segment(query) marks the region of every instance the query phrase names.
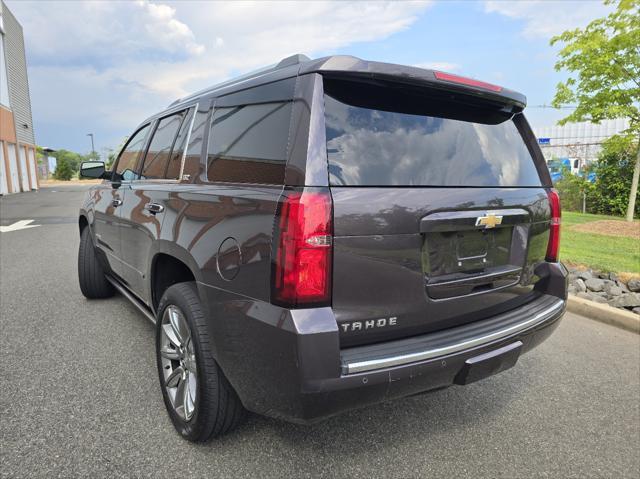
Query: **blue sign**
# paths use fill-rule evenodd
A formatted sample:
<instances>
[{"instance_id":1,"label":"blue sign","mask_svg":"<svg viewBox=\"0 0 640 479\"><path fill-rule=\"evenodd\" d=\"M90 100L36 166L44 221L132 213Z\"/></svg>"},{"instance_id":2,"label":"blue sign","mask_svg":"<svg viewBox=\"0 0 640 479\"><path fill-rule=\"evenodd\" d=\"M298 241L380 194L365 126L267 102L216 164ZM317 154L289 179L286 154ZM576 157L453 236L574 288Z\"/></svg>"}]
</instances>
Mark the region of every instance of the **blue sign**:
<instances>
[{"instance_id":1,"label":"blue sign","mask_svg":"<svg viewBox=\"0 0 640 479\"><path fill-rule=\"evenodd\" d=\"M563 179L563 175L562 171L553 171L555 172L550 172L551 178L553 183Z\"/></svg>"},{"instance_id":2,"label":"blue sign","mask_svg":"<svg viewBox=\"0 0 640 479\"><path fill-rule=\"evenodd\" d=\"M550 138L538 138L538 141L539 145L550 145Z\"/></svg>"}]
</instances>

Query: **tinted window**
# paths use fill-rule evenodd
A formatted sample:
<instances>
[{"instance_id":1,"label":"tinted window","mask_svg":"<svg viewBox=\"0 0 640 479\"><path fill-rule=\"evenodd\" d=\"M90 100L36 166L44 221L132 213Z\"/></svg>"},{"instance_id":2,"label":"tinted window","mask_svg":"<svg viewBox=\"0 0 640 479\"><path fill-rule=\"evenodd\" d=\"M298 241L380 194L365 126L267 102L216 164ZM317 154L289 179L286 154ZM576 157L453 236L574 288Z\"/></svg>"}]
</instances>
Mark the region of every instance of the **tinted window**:
<instances>
[{"instance_id":1,"label":"tinted window","mask_svg":"<svg viewBox=\"0 0 640 479\"><path fill-rule=\"evenodd\" d=\"M193 109L191 108L184 118L177 137L174 143L170 157L166 175L166 179L180 179L180 170L182 163L182 159L193 117Z\"/></svg>"},{"instance_id":2,"label":"tinted window","mask_svg":"<svg viewBox=\"0 0 640 479\"><path fill-rule=\"evenodd\" d=\"M185 112L180 113L164 118L159 121L154 133L145 157L141 177L143 179L161 179L165 178L165 174L168 166L173 145L183 120Z\"/></svg>"},{"instance_id":3,"label":"tinted window","mask_svg":"<svg viewBox=\"0 0 640 479\"><path fill-rule=\"evenodd\" d=\"M147 134L149 130L150 125L147 125L141 129L131 138L122 152L119 158L113 180L116 181L129 181L137 179L137 163L142 150L145 146Z\"/></svg>"},{"instance_id":4,"label":"tinted window","mask_svg":"<svg viewBox=\"0 0 640 479\"><path fill-rule=\"evenodd\" d=\"M208 159L207 178L212 181L270 184L279 184L284 182L284 178L291 108L291 102L273 102L256 105L249 105L216 109L212 121L208 149Z\"/></svg>"},{"instance_id":5,"label":"tinted window","mask_svg":"<svg viewBox=\"0 0 640 479\"><path fill-rule=\"evenodd\" d=\"M193 126L189 140L189 144L185 158L183 174L183 178L187 176L193 181L199 176L201 171L201 158L204 134L206 130L209 113L209 107L200 107L196 113L195 118L193 122Z\"/></svg>"},{"instance_id":6,"label":"tinted window","mask_svg":"<svg viewBox=\"0 0 640 479\"><path fill-rule=\"evenodd\" d=\"M442 117L386 111L349 105L325 95L326 134L329 165L330 183L334 185L421 185L444 186L540 186L541 182L533 160L514 122L510 119L497 124L487 124Z\"/></svg>"}]
</instances>

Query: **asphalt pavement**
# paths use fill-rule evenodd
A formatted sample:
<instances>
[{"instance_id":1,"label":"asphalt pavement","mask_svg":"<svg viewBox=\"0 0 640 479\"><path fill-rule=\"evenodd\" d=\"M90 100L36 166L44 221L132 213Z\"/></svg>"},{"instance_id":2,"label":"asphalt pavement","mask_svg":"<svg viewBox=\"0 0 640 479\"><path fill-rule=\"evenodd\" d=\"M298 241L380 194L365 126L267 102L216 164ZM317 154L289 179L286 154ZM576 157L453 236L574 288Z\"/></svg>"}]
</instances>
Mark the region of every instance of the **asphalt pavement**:
<instances>
[{"instance_id":1,"label":"asphalt pavement","mask_svg":"<svg viewBox=\"0 0 640 479\"><path fill-rule=\"evenodd\" d=\"M88 302L79 291L76 266L78 243L77 213L86 185L48 187L35 192L7 196L0 199L0 226L31 219L37 227L0 233L1 423L1 477L210 477L402 477L513 477L640 477L640 336L569 313L552 337L534 351L520 358L514 368L481 382L409 398L347 413L314 426L300 426L252 415L244 425L227 436L200 446L188 443L176 434L164 409L155 368L152 325L122 297Z\"/></svg>"}]
</instances>

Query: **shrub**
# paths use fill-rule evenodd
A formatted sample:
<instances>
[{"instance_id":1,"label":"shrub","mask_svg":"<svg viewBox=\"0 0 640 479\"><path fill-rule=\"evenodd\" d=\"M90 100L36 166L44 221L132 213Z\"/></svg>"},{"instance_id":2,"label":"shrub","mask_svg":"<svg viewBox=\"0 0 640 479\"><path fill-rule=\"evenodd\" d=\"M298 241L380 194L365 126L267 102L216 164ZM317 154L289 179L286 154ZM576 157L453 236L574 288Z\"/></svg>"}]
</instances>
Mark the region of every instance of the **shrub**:
<instances>
[{"instance_id":1,"label":"shrub","mask_svg":"<svg viewBox=\"0 0 640 479\"><path fill-rule=\"evenodd\" d=\"M603 143L603 148L594 167L596 178L593 194L589 201L591 210L595 213L620 216L625 216L627 208L638 145L634 143L632 136L614 136ZM639 217L640 213L639 209L640 195L636 197L635 212L635 217Z\"/></svg>"},{"instance_id":2,"label":"shrub","mask_svg":"<svg viewBox=\"0 0 640 479\"><path fill-rule=\"evenodd\" d=\"M567 171L560 180L553 184L559 193L562 204L562 208L571 211L582 211L583 199L585 193L587 197L587 207L590 211L591 202L590 200L593 194L594 189L594 185L581 176L574 175Z\"/></svg>"},{"instance_id":3,"label":"shrub","mask_svg":"<svg viewBox=\"0 0 640 479\"><path fill-rule=\"evenodd\" d=\"M66 158L58 158L56 164L56 168L53 175L54 179L67 181L70 180L74 172L71 165L69 163Z\"/></svg>"}]
</instances>

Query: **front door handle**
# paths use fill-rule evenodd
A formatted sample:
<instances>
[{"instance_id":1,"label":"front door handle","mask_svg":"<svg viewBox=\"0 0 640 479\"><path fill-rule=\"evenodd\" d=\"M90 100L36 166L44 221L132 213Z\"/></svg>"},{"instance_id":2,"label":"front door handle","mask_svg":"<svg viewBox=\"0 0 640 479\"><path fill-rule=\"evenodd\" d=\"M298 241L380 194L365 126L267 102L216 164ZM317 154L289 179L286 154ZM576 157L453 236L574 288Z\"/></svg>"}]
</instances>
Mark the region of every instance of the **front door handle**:
<instances>
[{"instance_id":1,"label":"front door handle","mask_svg":"<svg viewBox=\"0 0 640 479\"><path fill-rule=\"evenodd\" d=\"M160 204L156 203L150 203L146 205L145 204L145 209L149 211L149 212L153 214L160 213L164 211L164 206Z\"/></svg>"},{"instance_id":2,"label":"front door handle","mask_svg":"<svg viewBox=\"0 0 640 479\"><path fill-rule=\"evenodd\" d=\"M117 207L121 205L122 205L123 201L120 199L115 199L112 201L112 205L113 207Z\"/></svg>"}]
</instances>

